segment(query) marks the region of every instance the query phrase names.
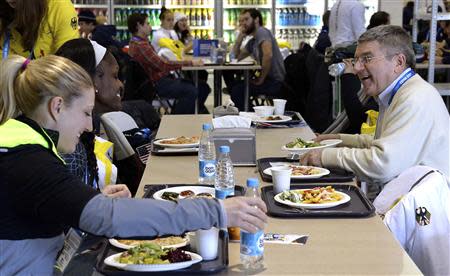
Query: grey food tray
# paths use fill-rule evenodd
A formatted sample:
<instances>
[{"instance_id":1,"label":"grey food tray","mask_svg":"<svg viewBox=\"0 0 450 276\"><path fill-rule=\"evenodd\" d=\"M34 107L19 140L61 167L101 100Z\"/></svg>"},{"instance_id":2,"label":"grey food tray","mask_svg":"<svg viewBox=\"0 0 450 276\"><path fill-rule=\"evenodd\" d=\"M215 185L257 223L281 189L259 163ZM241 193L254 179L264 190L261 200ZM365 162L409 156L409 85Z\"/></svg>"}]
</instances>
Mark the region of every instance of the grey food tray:
<instances>
[{"instance_id":1,"label":"grey food tray","mask_svg":"<svg viewBox=\"0 0 450 276\"><path fill-rule=\"evenodd\" d=\"M282 125L290 127L303 126L307 126L306 122L304 120L298 112L292 111L285 111L285 113L284 115L292 117L292 120L285 122L270 122L268 126L263 125L265 124L261 124L253 123L259 128L274 128L269 125L281 126Z\"/></svg>"},{"instance_id":2,"label":"grey food tray","mask_svg":"<svg viewBox=\"0 0 450 276\"><path fill-rule=\"evenodd\" d=\"M281 204L274 200L274 196L273 187L271 186L262 187L261 192L262 198L266 204L268 209L268 214L274 217L299 218L322 217L346 218L351 217L364 217L373 216L375 209L371 202L364 196L359 188L355 186L339 184L340 185L330 185L337 191L343 192L347 194L351 197L350 201L344 204L334 207L322 209L300 209ZM317 187L324 187L329 185L314 184L300 185L291 185L291 190L298 189L305 189Z\"/></svg>"},{"instance_id":3,"label":"grey food tray","mask_svg":"<svg viewBox=\"0 0 450 276\"><path fill-rule=\"evenodd\" d=\"M291 179L291 183L315 183L320 182L325 183L348 182L352 181L354 177L353 173L338 169L330 169L330 174L320 178L310 179ZM283 157L272 157L268 158L262 158L257 160L257 167L263 181L268 182L272 182L272 176L264 174L263 171L270 167L270 162L290 162L294 164L298 164L298 161L289 160Z\"/></svg>"},{"instance_id":4,"label":"grey food tray","mask_svg":"<svg viewBox=\"0 0 450 276\"><path fill-rule=\"evenodd\" d=\"M153 194L158 191L162 189L179 186L201 186L210 187L214 188L214 185L193 184L162 184L156 185L148 184L144 186L144 198L153 198ZM236 185L235 188L235 196L243 196L245 193L245 188L241 186Z\"/></svg>"},{"instance_id":5,"label":"grey food tray","mask_svg":"<svg viewBox=\"0 0 450 276\"><path fill-rule=\"evenodd\" d=\"M227 268L229 262L228 257L228 234L226 231L220 230L219 235L219 245L218 256L216 259L209 261L203 261L184 269L162 272L139 272L120 270L120 269L108 266L104 262L105 259L110 256L117 253L124 252L125 250L114 247L107 240L105 243L104 248L98 258L95 268L96 270L104 275L118 276L131 275L168 275L181 274L185 275L202 274L210 274L217 273ZM188 251L191 251L189 245L188 245L180 249Z\"/></svg>"}]
</instances>

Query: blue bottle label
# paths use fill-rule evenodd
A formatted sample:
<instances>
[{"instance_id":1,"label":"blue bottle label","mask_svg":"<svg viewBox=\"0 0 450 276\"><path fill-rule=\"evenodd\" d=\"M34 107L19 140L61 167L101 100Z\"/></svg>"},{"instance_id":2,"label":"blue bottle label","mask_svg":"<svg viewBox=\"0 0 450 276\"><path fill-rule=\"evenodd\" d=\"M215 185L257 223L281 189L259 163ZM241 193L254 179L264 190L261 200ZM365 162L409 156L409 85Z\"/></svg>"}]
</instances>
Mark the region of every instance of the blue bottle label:
<instances>
[{"instance_id":1,"label":"blue bottle label","mask_svg":"<svg viewBox=\"0 0 450 276\"><path fill-rule=\"evenodd\" d=\"M215 174L216 166L215 168L216 161L214 160L203 160L199 161L199 173L200 177L208 178L209 177L213 177Z\"/></svg>"},{"instance_id":2,"label":"blue bottle label","mask_svg":"<svg viewBox=\"0 0 450 276\"><path fill-rule=\"evenodd\" d=\"M215 198L220 199L224 199L228 196L230 195L234 195L234 190L233 188L231 189L219 189L221 190L217 189L215 191Z\"/></svg>"},{"instance_id":3,"label":"blue bottle label","mask_svg":"<svg viewBox=\"0 0 450 276\"><path fill-rule=\"evenodd\" d=\"M264 250L264 238L263 231L258 231L258 232L254 234L242 231L241 232L241 236L240 253L245 255L254 256L258 256L263 254Z\"/></svg>"}]
</instances>

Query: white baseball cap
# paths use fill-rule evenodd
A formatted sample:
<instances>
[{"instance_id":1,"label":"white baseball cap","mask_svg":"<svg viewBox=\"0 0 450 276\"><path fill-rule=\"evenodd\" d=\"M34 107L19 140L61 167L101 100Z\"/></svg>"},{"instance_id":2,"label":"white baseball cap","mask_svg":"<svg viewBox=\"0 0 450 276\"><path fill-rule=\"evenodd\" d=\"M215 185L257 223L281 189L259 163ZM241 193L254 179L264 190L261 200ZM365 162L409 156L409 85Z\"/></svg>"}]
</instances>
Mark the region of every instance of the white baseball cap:
<instances>
[{"instance_id":1,"label":"white baseball cap","mask_svg":"<svg viewBox=\"0 0 450 276\"><path fill-rule=\"evenodd\" d=\"M187 15L183 14L184 13L175 12L174 17L174 19L175 23L182 19L187 19Z\"/></svg>"}]
</instances>

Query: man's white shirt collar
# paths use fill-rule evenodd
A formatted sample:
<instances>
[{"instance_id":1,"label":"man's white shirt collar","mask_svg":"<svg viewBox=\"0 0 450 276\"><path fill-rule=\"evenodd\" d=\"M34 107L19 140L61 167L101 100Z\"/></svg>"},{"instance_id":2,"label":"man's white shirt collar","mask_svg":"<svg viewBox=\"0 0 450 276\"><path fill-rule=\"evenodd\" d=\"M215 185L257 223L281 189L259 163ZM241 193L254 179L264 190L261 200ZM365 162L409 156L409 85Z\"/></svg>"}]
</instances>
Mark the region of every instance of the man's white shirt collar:
<instances>
[{"instance_id":1,"label":"man's white shirt collar","mask_svg":"<svg viewBox=\"0 0 450 276\"><path fill-rule=\"evenodd\" d=\"M391 97L392 91L395 86L400 79L410 71L412 70L411 68L407 68L381 93L376 98L377 101L379 105L381 105L385 107L389 106L389 101Z\"/></svg>"}]
</instances>

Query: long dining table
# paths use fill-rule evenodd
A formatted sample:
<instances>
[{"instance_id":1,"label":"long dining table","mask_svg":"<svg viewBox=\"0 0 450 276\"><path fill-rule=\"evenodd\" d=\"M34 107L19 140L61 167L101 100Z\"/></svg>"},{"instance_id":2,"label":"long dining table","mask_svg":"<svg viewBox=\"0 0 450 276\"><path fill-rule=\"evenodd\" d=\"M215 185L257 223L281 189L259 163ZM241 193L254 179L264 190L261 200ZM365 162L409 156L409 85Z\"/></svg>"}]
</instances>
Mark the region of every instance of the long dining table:
<instances>
[{"instance_id":1,"label":"long dining table","mask_svg":"<svg viewBox=\"0 0 450 276\"><path fill-rule=\"evenodd\" d=\"M305 275L309 274L350 275L421 275L420 271L383 223L379 216L374 215L366 218L307 218L287 219L270 217L265 231L273 233L310 235L306 245L294 245L266 244L264 254L264 269L257 274L272 275ZM144 186L150 184L198 184L198 165L197 156L150 156L136 197L142 197L144 193ZM315 135L308 126L296 128L256 129L256 142L257 158L281 156L287 155L281 149L281 145L297 137L311 139ZM211 122L211 115L168 115L162 117L161 125L157 134L157 138L200 135L202 123ZM229 267L220 274L245 274L240 264L239 243L229 243ZM255 177L259 178L262 186L273 185L263 181L255 167L235 167L235 177L237 185L245 186L246 178Z\"/></svg>"}]
</instances>

